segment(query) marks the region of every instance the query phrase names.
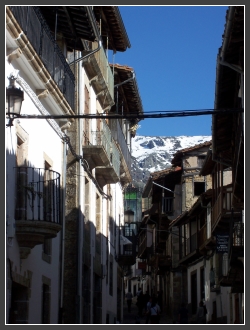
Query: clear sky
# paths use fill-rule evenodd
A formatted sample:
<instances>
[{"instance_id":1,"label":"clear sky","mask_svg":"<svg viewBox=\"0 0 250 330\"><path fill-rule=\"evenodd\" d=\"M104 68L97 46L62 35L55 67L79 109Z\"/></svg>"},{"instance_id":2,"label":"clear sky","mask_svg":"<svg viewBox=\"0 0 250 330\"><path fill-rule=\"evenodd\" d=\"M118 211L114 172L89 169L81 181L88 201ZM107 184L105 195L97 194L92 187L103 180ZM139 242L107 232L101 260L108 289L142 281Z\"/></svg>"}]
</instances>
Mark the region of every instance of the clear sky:
<instances>
[{"instance_id":1,"label":"clear sky","mask_svg":"<svg viewBox=\"0 0 250 330\"><path fill-rule=\"evenodd\" d=\"M114 57L114 62L123 65L128 65L134 69L143 107L145 113L155 111L178 110L201 110L214 108L216 63L218 51L222 44L222 37L225 27L227 6L154 6L118 6L132 47L123 52L117 52ZM140 121L137 135L161 136L200 135L211 135L211 126L212 122L211 115L154 119L145 119Z\"/></svg>"}]
</instances>

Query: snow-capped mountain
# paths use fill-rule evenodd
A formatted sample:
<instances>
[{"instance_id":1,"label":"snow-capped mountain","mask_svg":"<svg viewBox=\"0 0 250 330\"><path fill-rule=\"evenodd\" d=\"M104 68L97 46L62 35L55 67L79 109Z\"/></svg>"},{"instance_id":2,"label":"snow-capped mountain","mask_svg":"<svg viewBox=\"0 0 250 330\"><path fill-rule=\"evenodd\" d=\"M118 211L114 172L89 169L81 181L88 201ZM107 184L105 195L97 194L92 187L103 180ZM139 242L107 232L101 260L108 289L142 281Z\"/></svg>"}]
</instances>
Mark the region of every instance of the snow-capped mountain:
<instances>
[{"instance_id":1,"label":"snow-capped mountain","mask_svg":"<svg viewBox=\"0 0 250 330\"><path fill-rule=\"evenodd\" d=\"M153 136L139 136L139 135L132 139L132 172L133 180L137 182L141 182L145 184L151 172L163 170L171 166L171 161L175 153L179 150L187 148L211 140L211 136L177 136L173 137Z\"/></svg>"}]
</instances>

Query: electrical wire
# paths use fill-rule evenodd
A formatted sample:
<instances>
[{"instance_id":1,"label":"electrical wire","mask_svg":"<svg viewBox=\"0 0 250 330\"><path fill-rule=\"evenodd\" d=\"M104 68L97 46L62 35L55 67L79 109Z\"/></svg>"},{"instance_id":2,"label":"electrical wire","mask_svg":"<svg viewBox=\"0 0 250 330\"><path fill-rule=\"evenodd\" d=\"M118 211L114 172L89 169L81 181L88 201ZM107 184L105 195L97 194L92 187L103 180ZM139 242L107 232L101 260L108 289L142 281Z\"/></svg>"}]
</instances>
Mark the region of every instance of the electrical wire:
<instances>
[{"instance_id":1,"label":"electrical wire","mask_svg":"<svg viewBox=\"0 0 250 330\"><path fill-rule=\"evenodd\" d=\"M36 119L52 119L73 118L77 118L96 119L100 118L107 119L135 119L158 118L182 117L192 116L211 115L225 114L225 115L237 113L243 113L245 109L241 108L228 108L230 109L224 108L226 109L215 109L195 110L191 110L175 111L171 110L161 111L152 111L144 113L130 112L127 114L108 113L98 114L87 114L73 115L69 114L61 115L29 115L23 114L15 117L17 118Z\"/></svg>"}]
</instances>

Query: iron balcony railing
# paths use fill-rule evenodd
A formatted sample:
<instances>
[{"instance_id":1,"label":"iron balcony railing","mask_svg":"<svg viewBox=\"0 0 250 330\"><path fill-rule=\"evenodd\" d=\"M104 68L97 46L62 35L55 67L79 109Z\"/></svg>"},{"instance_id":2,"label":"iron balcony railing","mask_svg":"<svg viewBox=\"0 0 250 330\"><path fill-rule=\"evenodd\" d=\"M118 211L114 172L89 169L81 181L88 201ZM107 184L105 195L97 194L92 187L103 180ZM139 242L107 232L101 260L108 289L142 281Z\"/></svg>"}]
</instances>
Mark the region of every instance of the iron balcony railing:
<instances>
[{"instance_id":1,"label":"iron balcony railing","mask_svg":"<svg viewBox=\"0 0 250 330\"><path fill-rule=\"evenodd\" d=\"M74 110L75 96L75 78L61 50L55 41L46 22L37 6L10 6L9 7L17 21L33 47L43 62L46 68L57 85L72 109Z\"/></svg>"},{"instance_id":2,"label":"iron balcony railing","mask_svg":"<svg viewBox=\"0 0 250 330\"><path fill-rule=\"evenodd\" d=\"M52 170L42 168L26 167L16 167L16 196L15 219L18 220L34 220L52 222L57 224L61 224L61 208L60 185L60 174Z\"/></svg>"},{"instance_id":3,"label":"iron balcony railing","mask_svg":"<svg viewBox=\"0 0 250 330\"><path fill-rule=\"evenodd\" d=\"M114 169L115 173L119 176L120 176L120 154L118 148L116 146L114 141L112 141L111 144L111 163Z\"/></svg>"},{"instance_id":4,"label":"iron balcony railing","mask_svg":"<svg viewBox=\"0 0 250 330\"><path fill-rule=\"evenodd\" d=\"M121 149L122 155L127 165L129 171L131 174L131 154L128 147L126 140L120 125L119 120L115 119L111 119L113 120L110 120L110 124L111 134L114 139L119 145Z\"/></svg>"},{"instance_id":5,"label":"iron balcony railing","mask_svg":"<svg viewBox=\"0 0 250 330\"><path fill-rule=\"evenodd\" d=\"M111 136L111 132L105 120L103 120L102 123L102 130L98 131L91 131L90 137L90 141L88 141L88 144L91 144L95 146L102 146L104 149L110 162L110 163L114 169L114 170L119 177L120 173L120 153L114 141Z\"/></svg>"},{"instance_id":6,"label":"iron balcony railing","mask_svg":"<svg viewBox=\"0 0 250 330\"><path fill-rule=\"evenodd\" d=\"M108 131L104 129L105 130L99 131L91 131L91 143L88 143L94 146L102 146L104 149L107 155L108 159L111 159L111 137Z\"/></svg>"}]
</instances>

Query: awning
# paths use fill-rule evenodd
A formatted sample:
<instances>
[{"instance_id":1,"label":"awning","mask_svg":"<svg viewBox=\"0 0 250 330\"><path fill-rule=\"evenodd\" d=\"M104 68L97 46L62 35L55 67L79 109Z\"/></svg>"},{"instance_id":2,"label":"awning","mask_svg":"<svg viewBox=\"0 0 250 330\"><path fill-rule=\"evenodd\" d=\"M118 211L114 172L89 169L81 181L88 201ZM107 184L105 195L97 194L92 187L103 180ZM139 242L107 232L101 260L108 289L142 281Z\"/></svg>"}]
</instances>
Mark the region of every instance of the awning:
<instances>
[{"instance_id":1,"label":"awning","mask_svg":"<svg viewBox=\"0 0 250 330\"><path fill-rule=\"evenodd\" d=\"M124 236L122 235L120 235L120 243L121 245L125 245L134 244Z\"/></svg>"}]
</instances>

